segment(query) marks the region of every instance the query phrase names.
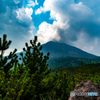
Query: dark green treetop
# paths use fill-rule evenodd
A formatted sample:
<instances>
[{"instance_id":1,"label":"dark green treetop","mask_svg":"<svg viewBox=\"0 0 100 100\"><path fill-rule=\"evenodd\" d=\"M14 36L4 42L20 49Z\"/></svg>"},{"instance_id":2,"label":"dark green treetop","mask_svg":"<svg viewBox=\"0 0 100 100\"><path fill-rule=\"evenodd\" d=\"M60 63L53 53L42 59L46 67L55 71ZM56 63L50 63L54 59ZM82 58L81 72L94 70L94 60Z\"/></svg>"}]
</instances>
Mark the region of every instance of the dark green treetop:
<instances>
[{"instance_id":1,"label":"dark green treetop","mask_svg":"<svg viewBox=\"0 0 100 100\"><path fill-rule=\"evenodd\" d=\"M15 63L15 59L17 62L17 55L15 54L17 50L16 48L13 52L10 52L8 56L4 56L5 51L10 48L8 47L11 45L12 41L11 40L7 41L7 36L5 33L3 36L3 40L0 36L0 53L1 51L0 58L0 67L3 67L4 68L4 72L7 73L9 70L10 69L12 68L14 63Z\"/></svg>"},{"instance_id":2,"label":"dark green treetop","mask_svg":"<svg viewBox=\"0 0 100 100\"><path fill-rule=\"evenodd\" d=\"M49 58L49 54L48 52L46 56L43 56L43 52L40 52L42 49L41 43L39 41L37 44L37 36L35 36L34 40L30 40L30 45L27 43L25 43L25 46L27 47L23 48L23 51L25 51L25 56L23 56L23 53L20 54L21 56L20 60L21 58L25 66L29 68L32 74L33 73L34 74L38 69L40 72L41 73L47 70L48 73L48 67L47 69L48 66L47 61Z\"/></svg>"}]
</instances>

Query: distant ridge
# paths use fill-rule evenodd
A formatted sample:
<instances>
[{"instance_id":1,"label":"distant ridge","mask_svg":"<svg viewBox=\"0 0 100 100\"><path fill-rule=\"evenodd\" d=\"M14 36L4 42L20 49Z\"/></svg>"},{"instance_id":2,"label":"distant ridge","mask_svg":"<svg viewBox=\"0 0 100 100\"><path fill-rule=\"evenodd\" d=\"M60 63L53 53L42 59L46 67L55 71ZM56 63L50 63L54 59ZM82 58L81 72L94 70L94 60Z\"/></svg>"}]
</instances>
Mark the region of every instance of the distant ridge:
<instances>
[{"instance_id":1,"label":"distant ridge","mask_svg":"<svg viewBox=\"0 0 100 100\"><path fill-rule=\"evenodd\" d=\"M50 58L61 58L64 57L62 58L69 57L84 58L86 58L93 59L97 57L97 56L94 55L86 52L73 46L68 45L68 44L56 42L50 41L42 45L43 46L43 50L42 50L44 53L45 54L48 52L50 52Z\"/></svg>"}]
</instances>

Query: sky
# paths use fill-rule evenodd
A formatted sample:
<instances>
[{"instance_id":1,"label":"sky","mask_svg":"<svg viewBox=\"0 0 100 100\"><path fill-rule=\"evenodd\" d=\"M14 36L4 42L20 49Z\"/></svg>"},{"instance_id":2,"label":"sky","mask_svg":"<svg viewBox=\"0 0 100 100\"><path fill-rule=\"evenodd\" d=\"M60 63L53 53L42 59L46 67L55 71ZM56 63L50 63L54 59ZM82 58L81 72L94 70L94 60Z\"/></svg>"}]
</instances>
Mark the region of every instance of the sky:
<instances>
[{"instance_id":1,"label":"sky","mask_svg":"<svg viewBox=\"0 0 100 100\"><path fill-rule=\"evenodd\" d=\"M17 48L20 53L25 45L25 42L29 42L29 40L33 40L35 35L38 36L38 41L42 43L43 44L49 41L56 41L66 43L73 46L77 47L87 52L100 56L100 12L99 14L100 8L100 0L0 0L0 37L4 36L3 35L3 34L7 34L7 38L8 40L12 40L12 43L9 49L5 53L6 56L9 52L14 50L14 48Z\"/></svg>"}]
</instances>

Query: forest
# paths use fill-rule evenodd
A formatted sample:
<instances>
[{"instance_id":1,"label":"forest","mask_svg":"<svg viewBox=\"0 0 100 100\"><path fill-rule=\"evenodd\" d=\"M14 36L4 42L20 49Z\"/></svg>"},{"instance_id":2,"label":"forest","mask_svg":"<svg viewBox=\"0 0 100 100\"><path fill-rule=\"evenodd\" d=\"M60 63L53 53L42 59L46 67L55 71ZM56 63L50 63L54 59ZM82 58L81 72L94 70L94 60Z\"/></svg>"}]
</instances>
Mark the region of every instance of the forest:
<instances>
[{"instance_id":1,"label":"forest","mask_svg":"<svg viewBox=\"0 0 100 100\"><path fill-rule=\"evenodd\" d=\"M91 80L91 81L96 83L100 83L100 65L99 63L95 64L86 64L88 65L81 64L77 67L62 67L54 68L52 69L48 68L48 63L50 53L47 53L47 55L44 55L42 51L41 53L42 47L40 42L37 42L37 36L34 37L34 40L30 40L30 44L26 43L25 42L25 47L23 47L23 51L25 51L25 56L23 56L23 53L20 53L20 58L16 55L17 49L14 49L14 51L9 53L9 55L8 56L4 56L5 51L9 49L12 42L11 40L7 40L7 36L5 33L1 39L0 37L0 53L1 51L0 58L0 100L68 100L69 96L70 96L70 92L74 90L74 87L82 81L85 80ZM22 61L21 62L21 63L18 62Z\"/></svg>"}]
</instances>

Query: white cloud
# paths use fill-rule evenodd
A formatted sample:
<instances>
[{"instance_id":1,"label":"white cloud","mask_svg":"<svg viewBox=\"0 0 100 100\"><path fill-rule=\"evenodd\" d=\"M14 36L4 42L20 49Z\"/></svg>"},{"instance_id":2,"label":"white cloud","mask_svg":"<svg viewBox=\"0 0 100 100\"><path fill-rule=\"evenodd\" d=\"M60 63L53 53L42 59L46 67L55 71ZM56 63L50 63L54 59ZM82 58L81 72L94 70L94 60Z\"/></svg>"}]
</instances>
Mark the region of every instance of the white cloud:
<instances>
[{"instance_id":1,"label":"white cloud","mask_svg":"<svg viewBox=\"0 0 100 100\"><path fill-rule=\"evenodd\" d=\"M82 12L84 16L84 13L89 13L90 15L91 11L87 6L86 6L81 3L83 2L81 2L77 4L74 3L73 0L69 1L65 0L45 0L44 5L43 3L43 7L41 7L38 9L37 9L35 13L37 14L41 14L43 12L50 11L50 15L52 16L49 16L55 20L51 26L53 27L49 29L51 30L52 31L48 31L48 38L46 38L46 42L50 40L50 39L52 40L54 38L55 38L56 41L56 36L53 36L52 35L52 33L54 30L55 28L55 32L58 36L59 37L60 37L59 30L62 30L66 32L66 35L68 35L68 37L71 37L67 34L69 34L66 30L71 27L69 22L70 22L71 19L74 19L74 16L72 16L72 13L76 13L74 14L81 13L81 14L77 14L80 15L80 16L77 17L79 17L78 20L82 14ZM46 34L48 29L46 29L48 28L44 29L43 34ZM41 42L44 41L44 36L39 35L41 36ZM40 29L41 29L43 28L39 28L38 34L42 33ZM39 25L42 27L44 27L44 24ZM51 36L54 37L53 38L51 38ZM61 33L62 35L64 34L62 33ZM50 38L49 37L50 35ZM60 38L59 39L60 41Z\"/></svg>"},{"instance_id":2,"label":"white cloud","mask_svg":"<svg viewBox=\"0 0 100 100\"><path fill-rule=\"evenodd\" d=\"M66 29L70 26L67 25L67 22L63 23L60 19L59 21L54 21L53 24L49 24L46 22L41 23L40 27L39 25L39 30L37 32L38 39L41 43L45 43L49 41L54 40L59 41L60 39L60 37L58 33L58 28L61 29L65 30Z\"/></svg>"},{"instance_id":3,"label":"white cloud","mask_svg":"<svg viewBox=\"0 0 100 100\"><path fill-rule=\"evenodd\" d=\"M98 46L100 43L100 38L95 37L97 38L93 38L89 40L89 38L86 33L81 32L77 40L78 41L73 42L72 45L82 49L83 50L87 52L92 53L96 55L100 54L99 51L100 47ZM91 42L91 40L92 40L92 41Z\"/></svg>"},{"instance_id":4,"label":"white cloud","mask_svg":"<svg viewBox=\"0 0 100 100\"><path fill-rule=\"evenodd\" d=\"M36 16L37 14L41 14L43 11L44 13L44 11L43 7L41 7L35 11Z\"/></svg>"},{"instance_id":5,"label":"white cloud","mask_svg":"<svg viewBox=\"0 0 100 100\"><path fill-rule=\"evenodd\" d=\"M97 21L100 17L98 17L97 19L96 14L98 14L98 10L94 8L92 4L91 6L91 0L89 0L88 4L86 4L87 0L81 0L77 3L74 2L74 0L45 0L43 7L38 8L35 12L35 14L39 14L44 13L48 11L50 11L50 18L55 20L57 20L53 22L53 24L43 23L45 22L41 23L41 24L37 33L40 39L40 42L44 42L43 43L47 42L51 40L55 40L60 41L73 45L86 51L92 53L98 54L100 55L99 51L96 49L95 51L95 48L99 48L98 45L100 38L99 32L100 26L98 22ZM97 6L98 5L95 0L95 6ZM95 34L96 30L98 34Z\"/></svg>"},{"instance_id":6,"label":"white cloud","mask_svg":"<svg viewBox=\"0 0 100 100\"><path fill-rule=\"evenodd\" d=\"M51 40L55 40L54 39L59 41L60 39L60 37L58 36L56 27L53 27L53 25L46 23L48 22L44 22L40 24L42 25L39 26L39 29L37 33L38 39L39 42L44 43L45 43Z\"/></svg>"},{"instance_id":7,"label":"white cloud","mask_svg":"<svg viewBox=\"0 0 100 100\"><path fill-rule=\"evenodd\" d=\"M14 3L14 0L10 1L12 0L8 1L6 1L8 2L3 4L7 4L7 3L9 4L5 6L6 8L4 9L6 9L4 13L0 13L0 36L1 38L3 34L7 34L7 40L12 40L12 43L9 49L9 51L8 49L5 53L6 56L10 51L13 51L16 47L18 50L18 52L22 51L22 49L25 45L25 42L28 42L31 38L32 40L34 39L34 35L33 32L35 28L34 25L34 23L33 23L31 15L33 14L33 10L30 6L30 8L26 7L25 9L23 6L21 6L22 5L24 4L21 2L20 7L19 9L19 5L17 1L14 5L13 7L11 3Z\"/></svg>"},{"instance_id":8,"label":"white cloud","mask_svg":"<svg viewBox=\"0 0 100 100\"><path fill-rule=\"evenodd\" d=\"M79 4L71 4L70 6L70 10L71 8L74 12L82 14L81 15L81 17L86 16L90 15L88 14L93 14L93 13L90 8L85 5L81 2L77 3Z\"/></svg>"},{"instance_id":9,"label":"white cloud","mask_svg":"<svg viewBox=\"0 0 100 100\"><path fill-rule=\"evenodd\" d=\"M21 21L27 21L27 19L30 20L28 19L32 20L32 17L31 16L33 12L33 9L31 8L18 8L20 9L16 10L17 15L17 19L19 19Z\"/></svg>"},{"instance_id":10,"label":"white cloud","mask_svg":"<svg viewBox=\"0 0 100 100\"><path fill-rule=\"evenodd\" d=\"M29 7L33 7L37 5L38 5L38 4L37 0L35 0L35 3L33 0L29 0L28 3L27 7L28 6Z\"/></svg>"}]
</instances>

